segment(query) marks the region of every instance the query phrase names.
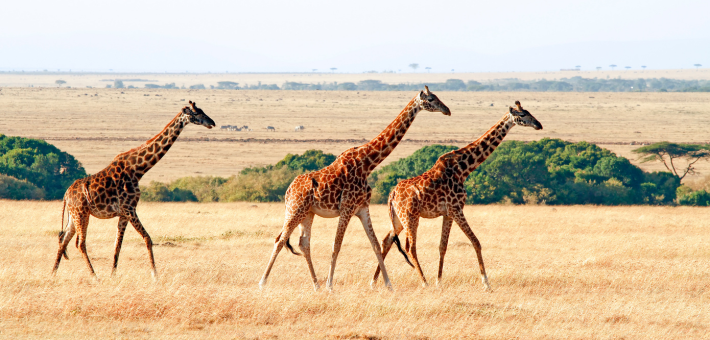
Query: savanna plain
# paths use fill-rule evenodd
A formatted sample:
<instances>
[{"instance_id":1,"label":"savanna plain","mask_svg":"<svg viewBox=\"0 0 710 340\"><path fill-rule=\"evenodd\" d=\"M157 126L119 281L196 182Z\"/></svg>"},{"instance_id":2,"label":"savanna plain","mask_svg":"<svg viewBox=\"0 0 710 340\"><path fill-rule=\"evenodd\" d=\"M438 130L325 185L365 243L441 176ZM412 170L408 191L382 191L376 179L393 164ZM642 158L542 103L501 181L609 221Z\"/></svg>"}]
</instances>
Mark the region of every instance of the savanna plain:
<instances>
[{"instance_id":1,"label":"savanna plain","mask_svg":"<svg viewBox=\"0 0 710 340\"><path fill-rule=\"evenodd\" d=\"M0 338L244 338L248 339L305 338L357 339L522 338L710 338L710 216L707 208L632 206L627 207L514 205L468 206L464 213L481 242L492 291L483 291L473 248L461 231L452 231L441 286L422 287L417 276L395 249L385 261L395 289L391 293L379 281L373 290L369 285L377 262L358 219L352 219L339 256L334 291L313 291L304 259L282 251L264 290L257 286L283 222L284 203L139 203L138 214L153 239L159 280L152 281L144 242L134 231L127 231L116 276L110 276L117 220L90 219L87 244L99 281L91 279L82 257L72 245L55 278L49 275L56 255L62 202L0 201L0 294ZM377 92L261 91L4 87L0 89L0 134L41 138L76 156L91 174L105 167L116 153L136 147L159 131L191 99L220 125L249 125L252 131L235 132L188 126L169 153L148 174L142 183L201 175L231 176L246 167L273 164L288 154L315 148L337 154L378 134L416 93ZM543 123L545 130L513 129L507 140L535 140L545 137L594 142L630 159L647 171L663 170L662 164L639 163L631 152L638 144L660 141L707 143L710 96L696 93L563 93L437 92L452 111L451 117L425 112L419 115L401 144L384 164L408 155L426 144L441 143L463 146L488 129L517 100ZM311 243L314 267L324 288L337 220L315 218ZM434 283L438 264L441 218L421 221L418 236L419 257L428 280ZM374 228L380 240L391 227L385 206L371 206ZM703 162L690 181L709 175L710 164ZM267 132L265 126L274 126L277 132ZM295 133L298 124L307 128Z\"/></svg>"}]
</instances>

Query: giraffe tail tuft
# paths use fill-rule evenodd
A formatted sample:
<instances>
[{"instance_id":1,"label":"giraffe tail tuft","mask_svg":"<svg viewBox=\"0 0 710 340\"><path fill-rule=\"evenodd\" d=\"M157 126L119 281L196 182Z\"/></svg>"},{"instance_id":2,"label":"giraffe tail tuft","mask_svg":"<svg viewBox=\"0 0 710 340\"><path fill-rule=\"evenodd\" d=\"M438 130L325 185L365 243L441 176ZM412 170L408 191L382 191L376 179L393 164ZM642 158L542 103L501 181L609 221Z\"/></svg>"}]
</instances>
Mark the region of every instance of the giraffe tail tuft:
<instances>
[{"instance_id":1,"label":"giraffe tail tuft","mask_svg":"<svg viewBox=\"0 0 710 340\"><path fill-rule=\"evenodd\" d=\"M413 269L414 267L414 266L409 259L408 255L406 253L402 248L398 235L394 235L392 238L393 243L394 242L398 249L403 255L408 265L409 264Z\"/></svg>"},{"instance_id":2,"label":"giraffe tail tuft","mask_svg":"<svg viewBox=\"0 0 710 340\"><path fill-rule=\"evenodd\" d=\"M302 254L296 251L295 250L290 243L290 239L286 239L286 244L285 244L288 250L294 255L298 256L302 256Z\"/></svg>"}]
</instances>

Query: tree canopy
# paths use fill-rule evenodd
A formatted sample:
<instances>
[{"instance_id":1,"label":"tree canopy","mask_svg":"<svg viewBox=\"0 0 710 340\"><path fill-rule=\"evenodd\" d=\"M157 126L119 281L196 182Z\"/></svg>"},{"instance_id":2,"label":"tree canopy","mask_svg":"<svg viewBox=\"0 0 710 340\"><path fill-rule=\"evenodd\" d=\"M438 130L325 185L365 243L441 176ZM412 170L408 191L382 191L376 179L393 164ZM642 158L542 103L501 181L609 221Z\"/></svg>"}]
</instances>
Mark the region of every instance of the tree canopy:
<instances>
[{"instance_id":1,"label":"tree canopy","mask_svg":"<svg viewBox=\"0 0 710 340\"><path fill-rule=\"evenodd\" d=\"M640 162L647 162L658 161L662 162L667 169L674 175L682 180L686 175L695 173L694 164L703 159L710 159L710 147L706 145L686 144L682 144L672 143L664 141L649 145L633 150L634 153L641 155ZM683 166L676 164L679 159L685 159L685 164Z\"/></svg>"},{"instance_id":2,"label":"tree canopy","mask_svg":"<svg viewBox=\"0 0 710 340\"><path fill-rule=\"evenodd\" d=\"M61 199L65 191L74 181L87 175L82 165L71 155L42 140L14 137L10 137L0 134L0 173L34 185L43 191L44 199Z\"/></svg>"}]
</instances>

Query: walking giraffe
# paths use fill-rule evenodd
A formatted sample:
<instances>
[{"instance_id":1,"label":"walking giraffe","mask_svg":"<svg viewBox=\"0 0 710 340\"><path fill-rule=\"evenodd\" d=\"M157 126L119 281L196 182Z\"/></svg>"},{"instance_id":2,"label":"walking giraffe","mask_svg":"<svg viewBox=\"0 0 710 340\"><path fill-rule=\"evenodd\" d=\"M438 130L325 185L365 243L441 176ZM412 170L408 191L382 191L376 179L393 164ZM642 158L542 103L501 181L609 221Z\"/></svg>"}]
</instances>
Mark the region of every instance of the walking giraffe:
<instances>
[{"instance_id":1,"label":"walking giraffe","mask_svg":"<svg viewBox=\"0 0 710 340\"><path fill-rule=\"evenodd\" d=\"M444 215L440 245L440 257L437 281L437 286L441 279L445 255L452 223L454 220L472 243L477 255L483 284L486 290L491 290L486 274L479 241L469 226L464 215L463 210L467 196L464 187L465 180L499 145L512 127L516 125L532 127L536 130L542 129L542 124L516 101L517 110L511 107L501 120L475 141L464 147L442 155L431 169L419 176L399 182L389 195L388 201L390 218L392 222L392 229L382 241L382 257L385 258L394 241L399 246L397 236L402 230L406 231L405 249L411 258L413 266L404 250L400 250L409 264L416 268L423 285L427 286L427 282L420 266L416 251L416 236L420 217L435 218ZM380 270L378 266L373 277L373 283L377 280Z\"/></svg>"},{"instance_id":2,"label":"walking giraffe","mask_svg":"<svg viewBox=\"0 0 710 340\"><path fill-rule=\"evenodd\" d=\"M276 238L272 255L259 286L264 287L277 256L285 245L293 254L302 255L295 252L289 243L289 238L294 229L300 224L301 235L299 245L308 266L315 290L318 290L319 286L310 256L310 247L311 227L315 215L327 218L339 217L327 285L328 290L332 290L334 272L337 258L347 226L353 215L358 216L362 224L374 250L387 287L391 290L391 285L387 276L380 248L370 220L369 205L371 190L367 181L368 176L396 147L418 114L422 109L432 112L440 112L448 116L451 111L427 87L412 99L398 116L383 132L366 144L346 150L330 165L320 170L298 176L290 185L285 195L286 212L282 230Z\"/></svg>"},{"instance_id":3,"label":"walking giraffe","mask_svg":"<svg viewBox=\"0 0 710 340\"><path fill-rule=\"evenodd\" d=\"M140 198L139 181L167 152L187 124L191 123L204 126L210 129L215 126L215 122L194 104L191 100L172 121L158 134L138 147L117 155L109 166L95 174L75 181L67 190L64 196L62 215L62 230L59 234L59 248L52 274L56 273L62 256L68 259L66 249L73 236L77 233L76 245L84 258L92 276L96 276L86 251L86 236L90 214L102 220L119 216L118 229L115 242L115 249L112 275L115 273L125 230L129 221L143 238L148 250L153 279L157 278L152 247L152 241L136 214L136 207ZM64 207L68 208L69 216L66 229L64 223Z\"/></svg>"}]
</instances>

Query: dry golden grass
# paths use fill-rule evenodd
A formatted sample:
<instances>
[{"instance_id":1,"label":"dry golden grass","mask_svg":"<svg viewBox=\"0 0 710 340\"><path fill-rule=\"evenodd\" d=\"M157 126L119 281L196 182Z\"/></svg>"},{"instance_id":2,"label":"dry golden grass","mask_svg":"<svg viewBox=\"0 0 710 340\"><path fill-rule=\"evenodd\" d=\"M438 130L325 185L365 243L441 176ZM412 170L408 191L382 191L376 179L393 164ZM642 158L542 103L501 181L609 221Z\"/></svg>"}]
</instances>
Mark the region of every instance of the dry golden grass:
<instances>
[{"instance_id":1,"label":"dry golden grass","mask_svg":"<svg viewBox=\"0 0 710 340\"><path fill-rule=\"evenodd\" d=\"M339 259L334 293L312 291L304 259L282 252L265 291L257 287L283 219L283 204L190 204L140 203L139 216L157 244L155 251L160 280L151 282L145 247L135 232L127 232L117 277L109 278L117 220L90 220L88 250L101 282L93 282L76 248L69 248L70 261L63 261L55 279L49 275L56 254L61 202L0 201L0 250L0 338L170 338L286 338L374 339L453 338L636 338L640 339L707 338L710 333L710 237L708 208L668 207L625 207L475 206L466 208L466 214L482 244L493 292L483 292L473 249L460 231L451 234L442 287L421 288L416 274L395 251L385 260L396 291L388 293L380 282L374 291L368 285L377 261L356 218L348 230ZM336 220L316 218L312 242L314 261L319 279L326 277ZM433 281L436 272L441 219L421 220L419 251L426 275ZM377 235L382 238L389 226L384 205L371 208Z\"/></svg>"},{"instance_id":2,"label":"dry golden grass","mask_svg":"<svg viewBox=\"0 0 710 340\"><path fill-rule=\"evenodd\" d=\"M165 158L145 176L145 183L152 180L167 181L188 175L210 175L229 176L248 166L273 164L289 153L299 153L314 148L337 154L377 135L401 110L416 92L349 92L108 89L1 88L0 105L6 113L0 121L0 134L42 138L77 157L91 174L105 167L116 154L137 146L160 131L188 100L194 100L220 125L249 125L253 132L232 132L189 126ZM702 93L508 93L438 92L439 97L452 109L452 117L425 112L419 115L403 141L383 165L408 155L425 145L440 142L462 146L473 140L495 123L515 100L519 100L545 125L542 131L519 128L512 131L507 140L536 140L546 137L595 142L635 161L630 142L710 142L706 129L710 124L710 97ZM697 163L700 176L710 174L710 162ZM660 163L642 164L644 170L665 170ZM229 140L245 138L273 139L267 143ZM296 125L305 125L305 132L293 132ZM266 125L276 126L277 132L265 132Z\"/></svg>"}]
</instances>

